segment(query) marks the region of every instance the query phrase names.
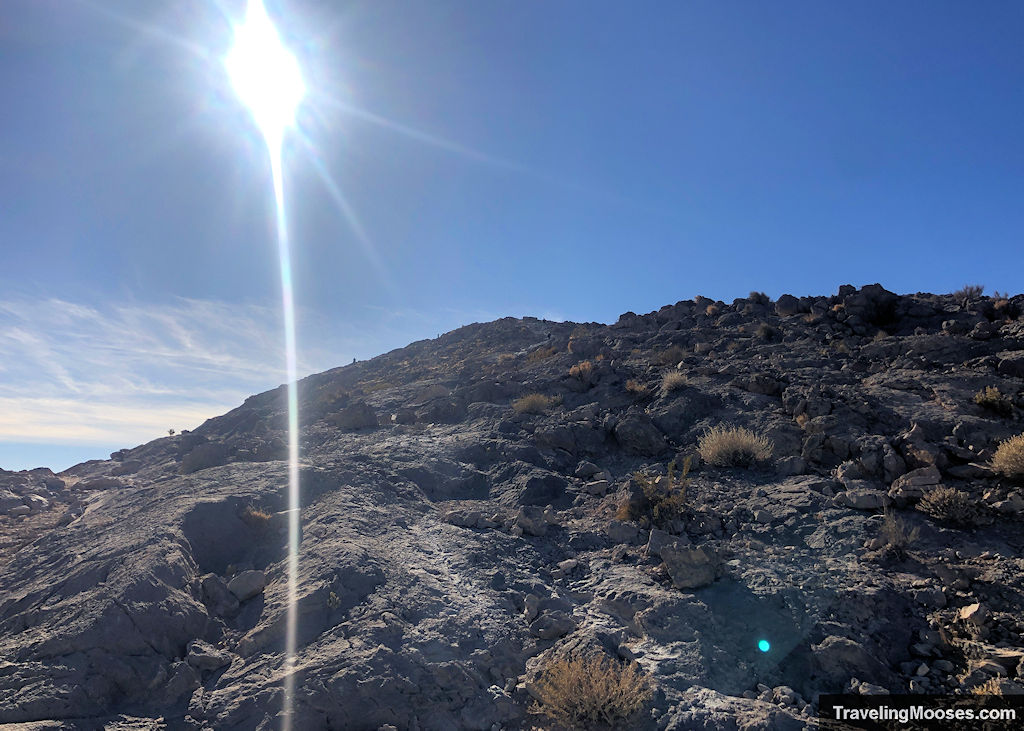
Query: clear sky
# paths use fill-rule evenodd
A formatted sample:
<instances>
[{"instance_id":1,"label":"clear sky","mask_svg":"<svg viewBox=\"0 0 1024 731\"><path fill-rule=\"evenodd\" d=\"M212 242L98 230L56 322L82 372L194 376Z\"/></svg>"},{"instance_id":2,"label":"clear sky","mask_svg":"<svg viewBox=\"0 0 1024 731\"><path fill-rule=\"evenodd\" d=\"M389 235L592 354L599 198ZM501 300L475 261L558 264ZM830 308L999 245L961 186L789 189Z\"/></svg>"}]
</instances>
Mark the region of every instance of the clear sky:
<instances>
[{"instance_id":1,"label":"clear sky","mask_svg":"<svg viewBox=\"0 0 1024 731\"><path fill-rule=\"evenodd\" d=\"M267 0L267 7L301 62L310 91L286 150L286 188L293 241L301 372L308 373L364 358L469 323L508 315L609 322L625 311L645 312L699 294L727 301L750 292L830 294L841 284L880 282L896 292L949 291L969 282L1017 292L1024 263L1024 3L1013 2L621 2L542 0ZM256 131L230 90L222 64L243 4L203 0L3 0L0 11L0 467L66 466L197 424L283 381L280 298L268 165Z\"/></svg>"}]
</instances>

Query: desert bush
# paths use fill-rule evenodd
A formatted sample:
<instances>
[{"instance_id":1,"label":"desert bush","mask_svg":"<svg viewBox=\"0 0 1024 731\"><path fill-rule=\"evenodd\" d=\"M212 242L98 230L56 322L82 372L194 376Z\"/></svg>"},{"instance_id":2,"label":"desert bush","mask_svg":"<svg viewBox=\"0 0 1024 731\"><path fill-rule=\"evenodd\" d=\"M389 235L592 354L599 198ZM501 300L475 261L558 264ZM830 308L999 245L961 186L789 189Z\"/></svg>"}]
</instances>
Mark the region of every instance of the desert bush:
<instances>
[{"instance_id":1,"label":"desert bush","mask_svg":"<svg viewBox=\"0 0 1024 731\"><path fill-rule=\"evenodd\" d=\"M626 381L625 387L628 392L638 396L645 395L648 391L648 387L635 379L630 379Z\"/></svg>"},{"instance_id":2,"label":"desert bush","mask_svg":"<svg viewBox=\"0 0 1024 731\"><path fill-rule=\"evenodd\" d=\"M899 556L904 555L907 548L919 538L920 532L918 526L908 531L904 522L891 509L887 509L884 514L884 519L880 534L881 538L885 541L885 548L890 552Z\"/></svg>"},{"instance_id":3,"label":"desert bush","mask_svg":"<svg viewBox=\"0 0 1024 731\"><path fill-rule=\"evenodd\" d=\"M759 339L766 342L774 340L778 336L778 331L773 327L766 323L760 323L755 330L755 336Z\"/></svg>"},{"instance_id":4,"label":"desert bush","mask_svg":"<svg viewBox=\"0 0 1024 731\"><path fill-rule=\"evenodd\" d=\"M984 289L984 285L968 284L953 293L953 296L958 302L965 303L982 296Z\"/></svg>"},{"instance_id":5,"label":"desert bush","mask_svg":"<svg viewBox=\"0 0 1024 731\"><path fill-rule=\"evenodd\" d=\"M538 710L554 720L569 727L590 729L600 724L618 728L644 706L653 693L651 677L642 671L636 663L625 664L601 655L594 655L549 661L543 668L536 686L536 693L539 700Z\"/></svg>"},{"instance_id":6,"label":"desert bush","mask_svg":"<svg viewBox=\"0 0 1024 731\"><path fill-rule=\"evenodd\" d=\"M682 388L686 385L687 381L686 375L680 371L669 371L662 376L661 387L662 394L667 394Z\"/></svg>"},{"instance_id":7,"label":"desert bush","mask_svg":"<svg viewBox=\"0 0 1024 731\"><path fill-rule=\"evenodd\" d=\"M765 292L753 291L748 295L748 299L751 303L759 305L767 305L771 303L771 299Z\"/></svg>"},{"instance_id":8,"label":"desert bush","mask_svg":"<svg viewBox=\"0 0 1024 731\"><path fill-rule=\"evenodd\" d=\"M1010 477L1024 477L1024 434L1019 434L1000 443L992 459L992 465L994 469Z\"/></svg>"},{"instance_id":9,"label":"desert bush","mask_svg":"<svg viewBox=\"0 0 1024 731\"><path fill-rule=\"evenodd\" d=\"M685 357L686 353L681 346L674 345L659 353L652 359L655 364L674 367Z\"/></svg>"},{"instance_id":10,"label":"desert bush","mask_svg":"<svg viewBox=\"0 0 1024 731\"><path fill-rule=\"evenodd\" d=\"M743 427L728 427L724 425L718 425L706 431L698 441L698 451L701 457L706 463L717 466L731 466L748 467L760 462L768 461L774 448L773 443L765 437Z\"/></svg>"},{"instance_id":11,"label":"desert bush","mask_svg":"<svg viewBox=\"0 0 1024 731\"><path fill-rule=\"evenodd\" d=\"M245 506L240 516L241 520L252 528L260 530L266 529L272 517L271 513L252 504Z\"/></svg>"},{"instance_id":12,"label":"desert bush","mask_svg":"<svg viewBox=\"0 0 1024 731\"><path fill-rule=\"evenodd\" d=\"M526 363L536 363L547 359L557 354L558 350L557 348L552 346L553 347L544 347L535 349L526 355Z\"/></svg>"},{"instance_id":13,"label":"desert bush","mask_svg":"<svg viewBox=\"0 0 1024 731\"><path fill-rule=\"evenodd\" d=\"M705 309L706 316L711 317L717 316L720 312L720 307L716 304L709 304Z\"/></svg>"},{"instance_id":14,"label":"desert bush","mask_svg":"<svg viewBox=\"0 0 1024 731\"><path fill-rule=\"evenodd\" d=\"M577 379L584 383L589 383L593 372L593 363L589 360L585 360L569 368L569 376Z\"/></svg>"},{"instance_id":15,"label":"desert bush","mask_svg":"<svg viewBox=\"0 0 1024 731\"><path fill-rule=\"evenodd\" d=\"M1009 398L1001 393L997 386L988 386L975 394L973 398L974 403L1001 416L1007 417L1012 415L1013 411L1012 403Z\"/></svg>"},{"instance_id":16,"label":"desert bush","mask_svg":"<svg viewBox=\"0 0 1024 731\"><path fill-rule=\"evenodd\" d=\"M998 677L992 677L971 689L972 695L987 696L1003 696L1002 683L1002 679Z\"/></svg>"},{"instance_id":17,"label":"desert bush","mask_svg":"<svg viewBox=\"0 0 1024 731\"><path fill-rule=\"evenodd\" d=\"M917 509L938 520L958 525L965 526L973 525L978 519L978 506L966 492L947 486L940 486L929 492L918 502Z\"/></svg>"},{"instance_id":18,"label":"desert bush","mask_svg":"<svg viewBox=\"0 0 1024 731\"><path fill-rule=\"evenodd\" d=\"M529 413L534 414L542 413L552 406L557 405L561 400L557 397L551 397L538 393L530 393L512 402L512 406L514 411L519 414Z\"/></svg>"}]
</instances>

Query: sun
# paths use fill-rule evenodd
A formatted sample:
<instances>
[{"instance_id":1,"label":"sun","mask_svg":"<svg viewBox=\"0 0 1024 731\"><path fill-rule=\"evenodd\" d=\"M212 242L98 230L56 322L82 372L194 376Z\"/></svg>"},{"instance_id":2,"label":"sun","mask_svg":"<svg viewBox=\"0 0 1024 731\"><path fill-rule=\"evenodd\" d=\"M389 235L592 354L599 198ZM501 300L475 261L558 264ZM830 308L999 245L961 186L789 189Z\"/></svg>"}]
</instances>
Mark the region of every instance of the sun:
<instances>
[{"instance_id":1,"label":"sun","mask_svg":"<svg viewBox=\"0 0 1024 731\"><path fill-rule=\"evenodd\" d=\"M234 44L223 61L233 86L240 99L248 108L267 143L273 149L279 147L285 131L294 123L296 111L307 91L298 62L295 57L284 45L261 0L249 0L244 22L235 28Z\"/></svg>"}]
</instances>

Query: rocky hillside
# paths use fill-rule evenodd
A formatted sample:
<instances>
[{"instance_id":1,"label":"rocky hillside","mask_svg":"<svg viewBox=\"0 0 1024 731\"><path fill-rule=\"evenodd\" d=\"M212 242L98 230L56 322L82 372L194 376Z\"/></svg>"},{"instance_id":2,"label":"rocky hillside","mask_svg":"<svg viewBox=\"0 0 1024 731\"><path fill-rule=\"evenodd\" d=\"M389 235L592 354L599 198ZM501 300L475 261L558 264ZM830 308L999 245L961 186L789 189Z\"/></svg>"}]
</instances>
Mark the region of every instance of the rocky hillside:
<instances>
[{"instance_id":1,"label":"rocky hillside","mask_svg":"<svg viewBox=\"0 0 1024 731\"><path fill-rule=\"evenodd\" d=\"M1005 444L993 468L999 445L1024 430L1024 296L895 295L875 284L825 297L683 301L643 316L627 312L613 326L510 319L472 326L301 381L302 495L295 729L549 729L544 681L557 660L602 655L649 674L650 696L624 726L640 729L803 728L812 722L821 692L1024 693L1024 496ZM258 395L199 427L54 474L47 470L0 474L0 723L32 722L18 728L277 729L282 704L287 542L284 388Z\"/></svg>"}]
</instances>

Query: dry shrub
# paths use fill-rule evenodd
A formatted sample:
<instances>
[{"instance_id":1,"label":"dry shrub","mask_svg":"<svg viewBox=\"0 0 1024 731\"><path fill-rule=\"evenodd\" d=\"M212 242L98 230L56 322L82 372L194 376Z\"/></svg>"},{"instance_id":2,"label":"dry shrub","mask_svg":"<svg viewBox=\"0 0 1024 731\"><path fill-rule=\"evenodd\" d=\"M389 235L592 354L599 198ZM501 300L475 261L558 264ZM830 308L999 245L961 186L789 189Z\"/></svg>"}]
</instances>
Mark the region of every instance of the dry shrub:
<instances>
[{"instance_id":1,"label":"dry shrub","mask_svg":"<svg viewBox=\"0 0 1024 731\"><path fill-rule=\"evenodd\" d=\"M530 393L512 402L512 406L515 412L519 414L529 413L534 414L542 413L552 406L560 402L559 397L551 397L538 393Z\"/></svg>"},{"instance_id":2,"label":"dry shrub","mask_svg":"<svg viewBox=\"0 0 1024 731\"><path fill-rule=\"evenodd\" d=\"M569 368L569 376L577 379L584 383L588 383L593 373L594 365L589 359L577 364Z\"/></svg>"},{"instance_id":3,"label":"dry shrub","mask_svg":"<svg viewBox=\"0 0 1024 731\"><path fill-rule=\"evenodd\" d=\"M661 383L661 390L663 394L668 394L676 390L683 388L687 383L686 375L680 371L671 371L664 374Z\"/></svg>"},{"instance_id":4,"label":"dry shrub","mask_svg":"<svg viewBox=\"0 0 1024 731\"><path fill-rule=\"evenodd\" d=\"M681 346L675 345L662 352L652 359L655 364L675 367L687 354Z\"/></svg>"},{"instance_id":5,"label":"dry shrub","mask_svg":"<svg viewBox=\"0 0 1024 731\"><path fill-rule=\"evenodd\" d=\"M968 493L948 486L940 486L924 495L917 505L918 509L935 519L963 526L973 525L978 519L978 507Z\"/></svg>"},{"instance_id":6,"label":"dry shrub","mask_svg":"<svg viewBox=\"0 0 1024 731\"><path fill-rule=\"evenodd\" d=\"M953 296L958 302L963 303L969 302L971 300L981 297L984 291L984 285L969 284L954 292Z\"/></svg>"},{"instance_id":7,"label":"dry shrub","mask_svg":"<svg viewBox=\"0 0 1024 731\"><path fill-rule=\"evenodd\" d=\"M554 356L558 353L558 348L551 346L553 347L544 347L531 351L526 357L526 363L534 363L542 361Z\"/></svg>"},{"instance_id":8,"label":"dry shrub","mask_svg":"<svg viewBox=\"0 0 1024 731\"><path fill-rule=\"evenodd\" d=\"M641 710L653 693L651 676L642 671L636 663L621 663L602 655L594 654L587 657L549 661L543 668L536 688L540 703L537 709L554 720L571 728L592 729L598 724L619 728L634 714Z\"/></svg>"},{"instance_id":9,"label":"dry shrub","mask_svg":"<svg viewBox=\"0 0 1024 731\"><path fill-rule=\"evenodd\" d=\"M991 677L983 683L971 689L972 695L987 696L1003 696L1002 683L1002 679L998 677Z\"/></svg>"},{"instance_id":10,"label":"dry shrub","mask_svg":"<svg viewBox=\"0 0 1024 731\"><path fill-rule=\"evenodd\" d=\"M771 298L766 293L758 291L751 291L749 294L747 299L752 303L758 305L767 305L771 303Z\"/></svg>"},{"instance_id":11,"label":"dry shrub","mask_svg":"<svg viewBox=\"0 0 1024 731\"><path fill-rule=\"evenodd\" d=\"M778 335L778 330L766 323L760 323L755 330L755 336L759 339L766 342L774 340Z\"/></svg>"},{"instance_id":12,"label":"dry shrub","mask_svg":"<svg viewBox=\"0 0 1024 731\"><path fill-rule=\"evenodd\" d=\"M628 379L625 385L626 390L631 393L638 396L645 395L648 391L648 387L645 385L634 379Z\"/></svg>"},{"instance_id":13,"label":"dry shrub","mask_svg":"<svg viewBox=\"0 0 1024 731\"><path fill-rule=\"evenodd\" d=\"M992 386L987 387L977 392L973 398L974 403L992 412L1004 417L1012 416L1013 411L1012 403L1008 397L1002 394L998 387Z\"/></svg>"},{"instance_id":14,"label":"dry shrub","mask_svg":"<svg viewBox=\"0 0 1024 731\"><path fill-rule=\"evenodd\" d=\"M706 316L711 317L717 316L720 312L720 307L716 304L710 304L706 306L705 312Z\"/></svg>"},{"instance_id":15,"label":"dry shrub","mask_svg":"<svg viewBox=\"0 0 1024 731\"><path fill-rule=\"evenodd\" d=\"M728 427L724 425L718 425L706 431L698 440L698 451L702 459L709 464L717 466L729 466L748 467L760 462L767 461L771 456L774 446L772 442L765 437L743 427Z\"/></svg>"},{"instance_id":16,"label":"dry shrub","mask_svg":"<svg viewBox=\"0 0 1024 731\"><path fill-rule=\"evenodd\" d=\"M916 527L908 531L904 522L890 509L886 509L880 535L886 543L886 549L896 555L901 556L905 554L907 548L919 538L920 530Z\"/></svg>"},{"instance_id":17,"label":"dry shrub","mask_svg":"<svg viewBox=\"0 0 1024 731\"><path fill-rule=\"evenodd\" d=\"M992 465L995 470L1011 477L1024 477L1024 434L1019 434L1000 443L992 460Z\"/></svg>"},{"instance_id":18,"label":"dry shrub","mask_svg":"<svg viewBox=\"0 0 1024 731\"><path fill-rule=\"evenodd\" d=\"M245 507L240 516L242 521L251 527L258 530L262 530L267 528L272 517L271 513L254 505L250 504Z\"/></svg>"}]
</instances>

